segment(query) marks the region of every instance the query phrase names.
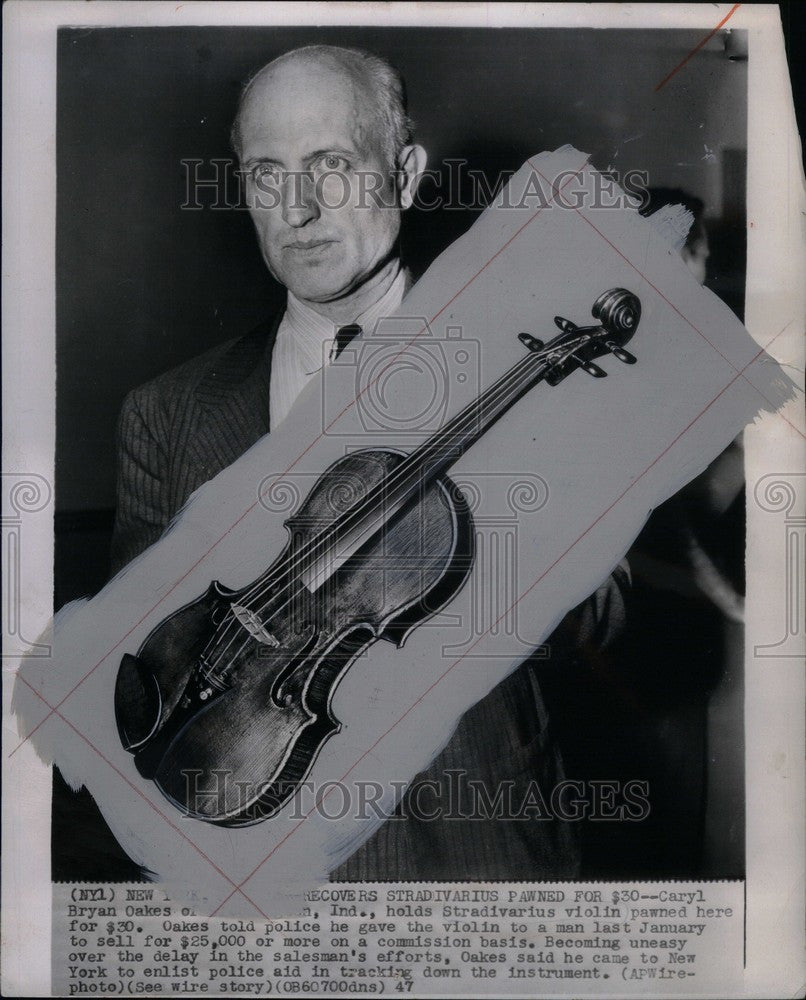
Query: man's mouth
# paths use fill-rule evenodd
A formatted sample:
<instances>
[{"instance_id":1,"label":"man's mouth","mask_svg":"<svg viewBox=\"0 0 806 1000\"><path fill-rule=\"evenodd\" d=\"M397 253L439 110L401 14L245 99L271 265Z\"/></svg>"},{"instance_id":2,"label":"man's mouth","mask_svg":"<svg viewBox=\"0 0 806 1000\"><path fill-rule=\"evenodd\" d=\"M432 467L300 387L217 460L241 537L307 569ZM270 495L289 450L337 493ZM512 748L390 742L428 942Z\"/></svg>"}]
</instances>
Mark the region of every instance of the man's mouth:
<instances>
[{"instance_id":1,"label":"man's mouth","mask_svg":"<svg viewBox=\"0 0 806 1000\"><path fill-rule=\"evenodd\" d=\"M321 248L332 244L336 241L329 239L317 239L305 241L300 240L287 243L283 249L301 251L309 251Z\"/></svg>"}]
</instances>

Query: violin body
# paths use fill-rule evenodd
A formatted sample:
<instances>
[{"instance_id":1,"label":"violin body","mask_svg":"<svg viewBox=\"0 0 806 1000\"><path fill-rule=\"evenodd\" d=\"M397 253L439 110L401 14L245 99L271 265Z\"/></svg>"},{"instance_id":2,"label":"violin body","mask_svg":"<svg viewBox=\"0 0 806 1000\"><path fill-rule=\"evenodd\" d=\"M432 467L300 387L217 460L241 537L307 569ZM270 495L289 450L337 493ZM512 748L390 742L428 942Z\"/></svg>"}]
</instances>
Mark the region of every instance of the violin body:
<instances>
[{"instance_id":1,"label":"violin body","mask_svg":"<svg viewBox=\"0 0 806 1000\"><path fill-rule=\"evenodd\" d=\"M474 532L471 515L460 493L444 475L430 482L313 591L303 584L290 591L283 571L268 570L265 600L258 621L246 618L227 648L205 652L224 617L240 606L243 592L231 591L214 582L203 596L177 611L150 634L135 657L125 656L116 681L115 708L119 732L140 773L154 782L171 802L190 816L229 827L257 823L278 811L305 777L326 740L341 728L331 711L333 692L348 666L372 643L380 638L401 645L411 630L441 609L461 587L472 565ZM286 523L290 541L273 566L283 567L312 537L354 505L404 459L397 452L376 450L353 453L335 463L321 476L295 516ZM207 678L213 656L226 658L226 670Z\"/></svg>"},{"instance_id":2,"label":"violin body","mask_svg":"<svg viewBox=\"0 0 806 1000\"><path fill-rule=\"evenodd\" d=\"M627 366L637 361L624 347L634 334L641 316L640 300L627 289L615 288L600 295L591 307L596 324L582 327L555 316L560 333L546 344L526 332L517 335L528 354L408 455L386 450L359 451L340 459L324 472L296 514L286 524L290 537L284 551L256 582L236 592L213 581L206 593L170 616L151 632L136 655L124 655L115 684L115 711L120 739L143 777L153 781L169 801L190 817L230 827L252 824L273 816L298 789L326 740L341 728L331 709L334 690L353 660L380 638L401 645L409 632L442 608L462 587L473 565L474 528L468 506L445 472L493 423L540 381L554 387L578 369L597 380L608 374L595 362L610 354Z\"/></svg>"}]
</instances>

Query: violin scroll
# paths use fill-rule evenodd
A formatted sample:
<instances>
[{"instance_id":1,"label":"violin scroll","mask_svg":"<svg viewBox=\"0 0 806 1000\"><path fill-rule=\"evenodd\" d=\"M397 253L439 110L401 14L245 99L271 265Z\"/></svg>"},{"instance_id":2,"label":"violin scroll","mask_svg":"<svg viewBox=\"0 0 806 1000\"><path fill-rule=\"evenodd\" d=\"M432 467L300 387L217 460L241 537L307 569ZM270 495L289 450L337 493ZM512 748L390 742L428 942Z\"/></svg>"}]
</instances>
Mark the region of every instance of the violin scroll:
<instances>
[{"instance_id":1,"label":"violin scroll","mask_svg":"<svg viewBox=\"0 0 806 1000\"><path fill-rule=\"evenodd\" d=\"M563 317L555 316L554 321L561 333L546 345L527 333L518 334L520 341L532 352L544 357L550 363L544 379L549 386L556 386L575 370L580 369L590 376L598 379L606 377L608 372L593 362L611 352L620 362L631 365L638 360L622 346L631 339L637 328L642 314L640 301L635 294L624 288L613 288L599 295L592 308L592 315L600 325L581 327Z\"/></svg>"},{"instance_id":2,"label":"violin scroll","mask_svg":"<svg viewBox=\"0 0 806 1000\"><path fill-rule=\"evenodd\" d=\"M599 296L592 307L592 314L595 319L599 320L603 328L612 335L616 343L620 346L631 338L637 329L641 315L641 304L637 296L628 290L621 288L616 288L608 291Z\"/></svg>"}]
</instances>

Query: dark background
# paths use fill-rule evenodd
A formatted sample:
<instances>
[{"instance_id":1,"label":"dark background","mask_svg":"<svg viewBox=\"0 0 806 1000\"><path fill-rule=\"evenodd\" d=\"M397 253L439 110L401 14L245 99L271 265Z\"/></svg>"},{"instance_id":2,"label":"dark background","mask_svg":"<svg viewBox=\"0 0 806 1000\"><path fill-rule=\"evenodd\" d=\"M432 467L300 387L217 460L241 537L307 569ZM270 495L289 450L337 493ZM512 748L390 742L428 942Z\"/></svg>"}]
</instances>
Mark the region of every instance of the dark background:
<instances>
[{"instance_id":1,"label":"dark background","mask_svg":"<svg viewBox=\"0 0 806 1000\"><path fill-rule=\"evenodd\" d=\"M737 33L720 32L657 93L655 87L702 39L701 31L612 31L551 29L201 28L174 29L61 29L58 40L57 172L57 411L55 604L95 592L105 581L114 502L114 431L119 406L128 390L220 341L245 333L282 302L282 293L264 269L246 211L212 210L213 193L201 194L202 211L186 210L186 159L202 159L201 175L209 175L211 159L232 156L227 137L241 87L256 69L290 47L321 42L370 48L396 64L407 80L411 113L433 169L458 156L494 180L502 170L514 170L530 155L568 143L590 154L599 169L647 170L650 184L683 188L703 200L712 251L707 283L741 315L744 289L747 65ZM558 730L565 726L569 760L584 769L600 753L602 740L634 741L632 756L609 761L628 777L637 752L656 754L659 780L667 784L666 812L614 850L607 836L595 836L588 855L612 872L694 874L703 863L705 736L708 693L719 681L723 637L709 612L683 608L689 633L708 653L705 677L694 661L679 670L680 649L670 657L678 679L638 693L644 721L640 733L621 730L635 706L591 683L575 708L564 702L563 686L545 678ZM474 210L406 213L403 238L405 258L419 271L474 220ZM66 862L64 846L74 804L59 793L54 804L54 878L71 878L76 855L115 848L72 836ZM669 750L656 735L665 726L693 744L689 769L699 769L686 802L674 802L680 747ZM737 872L744 861L734 806L732 848L709 861L709 872ZM621 685L639 683L634 669L651 637L638 631L623 656ZM741 726L737 718L726 738L733 749L733 784L740 778ZM583 735L575 717L586 700L589 725ZM121 857L121 875L131 875Z\"/></svg>"},{"instance_id":2,"label":"dark background","mask_svg":"<svg viewBox=\"0 0 806 1000\"><path fill-rule=\"evenodd\" d=\"M789 0L779 4L789 72L793 94L793 100L802 149L806 132L806 74L804 70L804 50L806 46L806 8L800 0Z\"/></svg>"}]
</instances>

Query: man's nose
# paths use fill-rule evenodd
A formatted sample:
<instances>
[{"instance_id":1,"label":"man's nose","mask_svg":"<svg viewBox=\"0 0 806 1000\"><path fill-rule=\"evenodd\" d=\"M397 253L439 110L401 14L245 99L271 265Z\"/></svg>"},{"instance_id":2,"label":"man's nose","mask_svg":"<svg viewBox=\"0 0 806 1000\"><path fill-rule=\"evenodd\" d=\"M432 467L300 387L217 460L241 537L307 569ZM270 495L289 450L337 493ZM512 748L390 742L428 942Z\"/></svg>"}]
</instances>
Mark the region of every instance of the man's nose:
<instances>
[{"instance_id":1,"label":"man's nose","mask_svg":"<svg viewBox=\"0 0 806 1000\"><path fill-rule=\"evenodd\" d=\"M310 174L303 172L289 172L284 181L283 189L282 212L283 219L290 227L299 228L310 222L320 218L320 208L317 200L314 181Z\"/></svg>"}]
</instances>

